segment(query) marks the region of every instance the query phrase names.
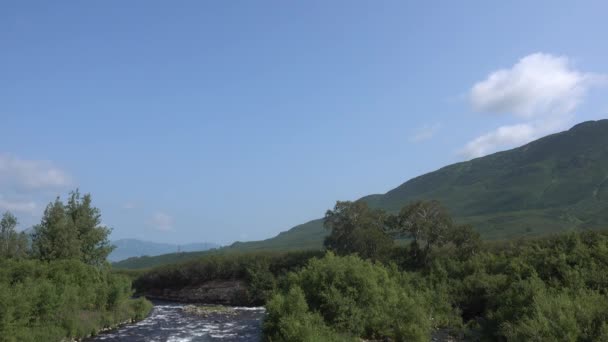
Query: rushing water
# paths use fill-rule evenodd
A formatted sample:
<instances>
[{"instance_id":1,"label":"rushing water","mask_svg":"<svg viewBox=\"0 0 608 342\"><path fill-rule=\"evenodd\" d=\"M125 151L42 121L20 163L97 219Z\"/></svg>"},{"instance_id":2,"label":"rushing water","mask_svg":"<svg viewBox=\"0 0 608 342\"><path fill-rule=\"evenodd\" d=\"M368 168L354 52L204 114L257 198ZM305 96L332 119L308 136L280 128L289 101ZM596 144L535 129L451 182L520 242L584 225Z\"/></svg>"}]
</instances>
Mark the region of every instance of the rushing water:
<instances>
[{"instance_id":1,"label":"rushing water","mask_svg":"<svg viewBox=\"0 0 608 342\"><path fill-rule=\"evenodd\" d=\"M230 309L230 314L220 313L212 313L206 316L202 316L186 312L184 309L185 305L177 303L156 302L152 312L148 318L137 323L124 326L118 329L106 332L86 341L170 342L223 341L259 341L261 337L261 322L264 315L264 308L253 308L235 307Z\"/></svg>"}]
</instances>

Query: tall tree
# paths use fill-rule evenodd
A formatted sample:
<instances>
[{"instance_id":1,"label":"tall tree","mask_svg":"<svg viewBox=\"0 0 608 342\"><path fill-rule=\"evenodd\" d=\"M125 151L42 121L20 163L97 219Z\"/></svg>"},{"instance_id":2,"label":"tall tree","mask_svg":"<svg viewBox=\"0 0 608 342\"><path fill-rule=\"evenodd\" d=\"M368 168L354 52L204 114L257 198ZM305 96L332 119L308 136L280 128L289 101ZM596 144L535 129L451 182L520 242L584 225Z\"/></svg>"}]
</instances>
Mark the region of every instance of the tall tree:
<instances>
[{"instance_id":1,"label":"tall tree","mask_svg":"<svg viewBox=\"0 0 608 342\"><path fill-rule=\"evenodd\" d=\"M406 206L395 216L390 219L390 231L394 234L399 236L408 237L413 240L411 246L415 254L420 252L417 256L421 257L422 261L426 263L431 248L435 246L441 246L449 241L451 229L453 226L453 222L446 209L437 201L416 201Z\"/></svg>"},{"instance_id":2,"label":"tall tree","mask_svg":"<svg viewBox=\"0 0 608 342\"><path fill-rule=\"evenodd\" d=\"M450 241L456 247L458 256L462 259L466 259L472 256L477 253L481 246L482 241L479 233L470 225L458 225L454 226L450 233Z\"/></svg>"},{"instance_id":3,"label":"tall tree","mask_svg":"<svg viewBox=\"0 0 608 342\"><path fill-rule=\"evenodd\" d=\"M111 231L109 228L101 225L101 217L100 210L92 205L92 200L90 194L81 195L78 189L70 193L67 205L65 207L67 217L77 232L79 241L80 253L83 262L93 265L100 265L104 263L108 255L110 254L114 247L110 245L108 238Z\"/></svg>"},{"instance_id":4,"label":"tall tree","mask_svg":"<svg viewBox=\"0 0 608 342\"><path fill-rule=\"evenodd\" d=\"M355 202L345 201L338 201L333 210L328 210L325 216L324 223L325 228L331 230L331 232L324 242L326 248L332 250L341 255L356 253L365 258L377 259L382 257L390 248L393 244L392 239L384 233L387 216L385 212L379 209L371 209L365 202L359 201Z\"/></svg>"},{"instance_id":5,"label":"tall tree","mask_svg":"<svg viewBox=\"0 0 608 342\"><path fill-rule=\"evenodd\" d=\"M36 226L33 241L34 250L36 255L43 260L66 259L78 259L88 264L97 266L102 265L113 248L108 239L111 229L101 225L101 215L99 209L93 206L90 194L82 195L76 190L70 193L67 206L58 198L47 206L44 215L40 224Z\"/></svg>"},{"instance_id":6,"label":"tall tree","mask_svg":"<svg viewBox=\"0 0 608 342\"><path fill-rule=\"evenodd\" d=\"M16 230L18 223L17 219L11 212L5 212L0 220L0 257L15 258L24 257L27 253L27 237L23 232L19 234Z\"/></svg>"},{"instance_id":7,"label":"tall tree","mask_svg":"<svg viewBox=\"0 0 608 342\"><path fill-rule=\"evenodd\" d=\"M33 245L34 255L43 260L68 259L81 259L81 247L77 229L66 214L66 209L58 196L55 201L50 203L45 210L40 224L34 226Z\"/></svg>"}]
</instances>

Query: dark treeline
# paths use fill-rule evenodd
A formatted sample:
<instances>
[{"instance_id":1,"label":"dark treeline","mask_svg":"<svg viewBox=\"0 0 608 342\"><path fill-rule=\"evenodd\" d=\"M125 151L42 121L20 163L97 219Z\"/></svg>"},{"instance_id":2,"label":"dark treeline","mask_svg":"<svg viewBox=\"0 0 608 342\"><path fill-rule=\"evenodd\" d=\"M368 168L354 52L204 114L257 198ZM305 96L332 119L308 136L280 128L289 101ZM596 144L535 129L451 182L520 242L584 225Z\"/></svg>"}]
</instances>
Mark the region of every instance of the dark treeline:
<instances>
[{"instance_id":1,"label":"dark treeline","mask_svg":"<svg viewBox=\"0 0 608 342\"><path fill-rule=\"evenodd\" d=\"M126 276L112 273L106 258L112 249L108 242L109 229L101 225L101 216L99 210L93 206L89 193L83 196L77 191L70 193L66 204L58 198L47 206L40 223L34 227L32 236L16 232L18 219L10 213L4 213L0 222L0 341L59 341L68 338L78 338L95 334L102 329L126 321L143 318L151 308L151 304L144 299L132 299L131 280Z\"/></svg>"},{"instance_id":2,"label":"dark treeline","mask_svg":"<svg viewBox=\"0 0 608 342\"><path fill-rule=\"evenodd\" d=\"M268 252L225 254L210 254L197 260L171 265L162 266L143 273L134 280L133 285L138 293L145 293L154 289L179 288L199 285L214 280L232 280L245 282L247 286L247 293L246 298L239 298L238 302L250 305L259 305L264 304L271 293L277 286L279 279L291 271L297 270L306 265L308 261L314 257L321 257L325 253L321 251L302 251L300 252ZM134 271L124 271L128 273Z\"/></svg>"}]
</instances>

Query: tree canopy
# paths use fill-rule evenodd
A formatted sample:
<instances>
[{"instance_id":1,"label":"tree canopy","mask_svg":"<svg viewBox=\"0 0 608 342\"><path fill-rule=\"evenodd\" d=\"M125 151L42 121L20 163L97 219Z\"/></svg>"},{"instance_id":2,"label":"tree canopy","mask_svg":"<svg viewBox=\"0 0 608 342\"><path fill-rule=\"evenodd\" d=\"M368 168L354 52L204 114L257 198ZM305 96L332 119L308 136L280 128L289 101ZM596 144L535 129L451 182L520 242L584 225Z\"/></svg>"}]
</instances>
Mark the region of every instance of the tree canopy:
<instances>
[{"instance_id":1,"label":"tree canopy","mask_svg":"<svg viewBox=\"0 0 608 342\"><path fill-rule=\"evenodd\" d=\"M355 202L343 201L338 201L333 209L326 212L324 224L326 228L331 230L330 235L326 238L325 243L326 248L334 251L340 255L345 255L356 253L365 258L376 259L382 257L382 254L389 250L393 242L391 238L384 233L386 228L387 216L383 210L369 208L365 202L359 201Z\"/></svg>"},{"instance_id":2,"label":"tree canopy","mask_svg":"<svg viewBox=\"0 0 608 342\"><path fill-rule=\"evenodd\" d=\"M99 209L92 206L91 194L80 195L79 190L70 193L67 205L62 202L59 197L48 205L39 224L34 227L33 244L33 251L36 256L43 260L72 259L78 259L89 265L102 265L113 248L110 244L108 239L111 229L101 225L101 217Z\"/></svg>"},{"instance_id":3,"label":"tree canopy","mask_svg":"<svg viewBox=\"0 0 608 342\"><path fill-rule=\"evenodd\" d=\"M60 341L80 339L96 334L100 330L131 319L143 319L151 309L152 304L143 298L132 299L131 279L123 275L114 274L105 259L112 249L108 241L109 229L101 224L100 210L93 206L90 194L82 196L77 190L70 193L66 205L58 197L46 207L40 223L35 226L32 236L31 247L26 233L16 231L18 220L12 213L5 212L0 220L0 341Z\"/></svg>"},{"instance_id":4,"label":"tree canopy","mask_svg":"<svg viewBox=\"0 0 608 342\"><path fill-rule=\"evenodd\" d=\"M450 243L458 250L460 256L467 257L475 253L479 246L480 240L479 235L471 226L455 224L445 208L437 201L416 201L402 208L398 214L392 215L380 209L372 209L363 201L352 202L344 201L338 201L333 210L328 210L325 216L324 226L331 231L325 242L325 247L340 255L346 255L355 253L364 258L375 259L382 259L390 249L393 244L393 238L407 239L411 240L409 251L416 263L427 264L429 256L433 248L440 247Z\"/></svg>"},{"instance_id":5,"label":"tree canopy","mask_svg":"<svg viewBox=\"0 0 608 342\"><path fill-rule=\"evenodd\" d=\"M19 258L24 257L27 253L28 242L27 237L24 232L18 233L16 229L18 222L17 218L11 212L5 212L0 220L0 257L13 258Z\"/></svg>"}]
</instances>

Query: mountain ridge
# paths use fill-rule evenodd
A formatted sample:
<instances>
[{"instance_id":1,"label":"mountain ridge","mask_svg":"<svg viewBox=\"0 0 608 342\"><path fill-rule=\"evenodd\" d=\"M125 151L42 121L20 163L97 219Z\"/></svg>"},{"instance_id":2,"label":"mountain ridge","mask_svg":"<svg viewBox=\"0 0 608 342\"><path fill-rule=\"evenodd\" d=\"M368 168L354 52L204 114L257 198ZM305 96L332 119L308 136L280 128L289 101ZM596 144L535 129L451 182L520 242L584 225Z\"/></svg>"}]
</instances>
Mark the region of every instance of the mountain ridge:
<instances>
[{"instance_id":1,"label":"mountain ridge","mask_svg":"<svg viewBox=\"0 0 608 342\"><path fill-rule=\"evenodd\" d=\"M438 199L445 205L459 223L472 223L485 238L505 238L521 235L539 235L554 231L608 227L608 217L600 212L608 206L608 119L578 123L568 130L546 136L516 148L448 165L431 172L412 178L384 194L373 194L359 198L373 207L395 212L410 201L422 199ZM237 242L227 247L242 250L320 248L322 240L327 233L323 228L321 219L316 219L296 226L271 238L259 241ZM586 182L577 182L578 173L592 178ZM598 184L593 190L587 191L590 183ZM546 185L546 178L549 174L552 180ZM584 191L593 196L585 196ZM539 185L544 185L540 192Z\"/></svg>"},{"instance_id":2,"label":"mountain ridge","mask_svg":"<svg viewBox=\"0 0 608 342\"><path fill-rule=\"evenodd\" d=\"M608 118L603 120L582 122L565 131L546 136L516 148L445 166L431 172L412 178L383 194L372 194L360 198L372 207L394 212L413 200L438 199L449 210L456 222L472 224L485 239L504 239L527 236L538 236L571 230L608 228ZM321 249L323 241L328 232L323 226L323 218L318 218L295 226L274 236L264 240L234 243L217 251L221 252L283 251L301 249ZM188 260L189 254L129 260L120 264L124 269L142 265L148 267L163 263ZM191 253L192 259L205 253Z\"/></svg>"}]
</instances>

